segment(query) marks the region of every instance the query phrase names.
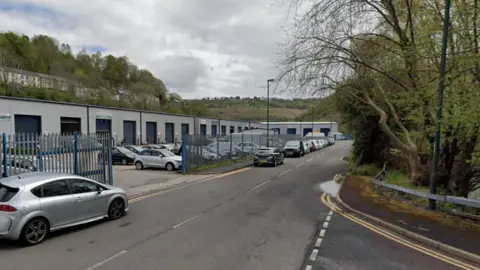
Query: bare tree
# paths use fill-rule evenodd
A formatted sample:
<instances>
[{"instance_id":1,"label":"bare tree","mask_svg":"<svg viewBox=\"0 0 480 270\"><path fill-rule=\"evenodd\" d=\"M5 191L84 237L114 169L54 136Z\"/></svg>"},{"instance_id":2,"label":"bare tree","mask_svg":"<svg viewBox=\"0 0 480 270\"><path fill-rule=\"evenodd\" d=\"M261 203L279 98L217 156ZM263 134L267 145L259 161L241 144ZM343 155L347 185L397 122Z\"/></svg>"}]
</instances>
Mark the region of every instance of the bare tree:
<instances>
[{"instance_id":1,"label":"bare tree","mask_svg":"<svg viewBox=\"0 0 480 270\"><path fill-rule=\"evenodd\" d=\"M415 128L420 130L430 122L433 115L432 110L431 97L425 95L424 89L431 87L436 78L427 80L436 69L430 69L424 65L419 69L423 58L417 48L417 27L414 19L419 17L414 15L420 4L412 0L397 1L393 0L320 0L312 4L301 1L294 1L295 8L306 10L295 21L286 45L279 78L290 89L302 92L308 91L314 94L328 90L341 91L369 105L379 116L379 127L390 139L394 146L402 151L408 159L412 179L416 182L423 184L428 180L425 164L422 164L415 137L398 114L396 107L390 96L392 92L406 97L420 116Z\"/></svg>"}]
</instances>

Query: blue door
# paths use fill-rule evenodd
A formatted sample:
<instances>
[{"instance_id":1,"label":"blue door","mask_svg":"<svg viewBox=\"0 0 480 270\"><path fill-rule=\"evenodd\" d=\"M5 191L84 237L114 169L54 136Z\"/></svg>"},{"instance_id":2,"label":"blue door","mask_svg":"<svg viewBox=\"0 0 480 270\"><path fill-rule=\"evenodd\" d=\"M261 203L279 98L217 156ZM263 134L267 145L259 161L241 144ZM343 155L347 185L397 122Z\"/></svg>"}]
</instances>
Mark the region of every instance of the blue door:
<instances>
[{"instance_id":1,"label":"blue door","mask_svg":"<svg viewBox=\"0 0 480 270\"><path fill-rule=\"evenodd\" d=\"M130 145L135 145L136 143L136 121L124 121L123 125L123 129L124 143Z\"/></svg>"},{"instance_id":2,"label":"blue door","mask_svg":"<svg viewBox=\"0 0 480 270\"><path fill-rule=\"evenodd\" d=\"M294 135L298 134L296 132L296 128L287 128L287 134Z\"/></svg>"},{"instance_id":3,"label":"blue door","mask_svg":"<svg viewBox=\"0 0 480 270\"><path fill-rule=\"evenodd\" d=\"M212 125L211 128L211 135L212 137L216 137L217 135L217 125Z\"/></svg>"},{"instance_id":4,"label":"blue door","mask_svg":"<svg viewBox=\"0 0 480 270\"><path fill-rule=\"evenodd\" d=\"M174 143L174 123L165 123L165 139L167 143Z\"/></svg>"},{"instance_id":5,"label":"blue door","mask_svg":"<svg viewBox=\"0 0 480 270\"><path fill-rule=\"evenodd\" d=\"M313 129L311 128L304 128L303 131L303 136L307 135L309 133L313 133Z\"/></svg>"},{"instance_id":6,"label":"blue door","mask_svg":"<svg viewBox=\"0 0 480 270\"><path fill-rule=\"evenodd\" d=\"M330 128L320 128L320 132L324 134L325 136L329 136L328 135L330 132Z\"/></svg>"},{"instance_id":7,"label":"blue door","mask_svg":"<svg viewBox=\"0 0 480 270\"><path fill-rule=\"evenodd\" d=\"M152 144L158 143L157 142L157 123L155 122L146 122L146 127L147 143Z\"/></svg>"}]
</instances>

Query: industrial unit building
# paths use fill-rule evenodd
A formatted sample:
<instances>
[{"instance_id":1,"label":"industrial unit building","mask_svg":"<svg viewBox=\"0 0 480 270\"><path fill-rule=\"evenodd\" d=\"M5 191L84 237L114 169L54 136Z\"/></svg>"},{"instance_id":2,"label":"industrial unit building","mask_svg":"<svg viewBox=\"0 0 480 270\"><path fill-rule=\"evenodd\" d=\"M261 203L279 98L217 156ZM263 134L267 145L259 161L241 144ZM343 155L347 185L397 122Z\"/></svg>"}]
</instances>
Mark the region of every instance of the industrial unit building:
<instances>
[{"instance_id":1,"label":"industrial unit building","mask_svg":"<svg viewBox=\"0 0 480 270\"><path fill-rule=\"evenodd\" d=\"M116 142L124 142L130 144L166 142L172 143L176 141L180 142L182 134L224 135L248 129L260 127L260 123L252 122L197 117L192 115L181 115L147 111L79 104L9 97L0 97L0 132L9 134L16 133L42 134L55 133L99 133L106 132L110 133Z\"/></svg>"},{"instance_id":2,"label":"industrial unit building","mask_svg":"<svg viewBox=\"0 0 480 270\"><path fill-rule=\"evenodd\" d=\"M334 122L269 122L269 128L272 130L276 130L278 134L282 134L299 135L304 136L310 133L322 133L327 136L331 133L338 132L338 123ZM267 122L262 122L261 124L262 128L267 128Z\"/></svg>"}]
</instances>

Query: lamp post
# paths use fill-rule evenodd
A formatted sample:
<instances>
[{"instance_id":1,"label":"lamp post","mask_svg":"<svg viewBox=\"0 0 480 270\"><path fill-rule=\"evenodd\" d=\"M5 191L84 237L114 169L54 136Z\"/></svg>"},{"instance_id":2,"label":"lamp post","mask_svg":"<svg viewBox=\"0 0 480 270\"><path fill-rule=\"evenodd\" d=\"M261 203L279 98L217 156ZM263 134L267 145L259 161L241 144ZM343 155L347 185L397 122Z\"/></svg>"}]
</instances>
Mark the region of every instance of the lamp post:
<instances>
[{"instance_id":1,"label":"lamp post","mask_svg":"<svg viewBox=\"0 0 480 270\"><path fill-rule=\"evenodd\" d=\"M440 146L441 126L443 103L443 95L445 84L446 65L447 55L447 46L449 31L450 10L451 2L450 0L445 0L445 6L443 32L442 42L441 57L439 80L436 121L435 130L434 150L433 155L433 168L430 179L430 194L436 194L436 181L438 170L439 156ZM436 209L436 201L433 199L429 199L429 209Z\"/></svg>"},{"instance_id":2,"label":"lamp post","mask_svg":"<svg viewBox=\"0 0 480 270\"><path fill-rule=\"evenodd\" d=\"M269 87L270 83L274 82L274 79L268 79L267 82L267 147L269 147L269 120L270 122L269 109L270 100L269 93Z\"/></svg>"}]
</instances>

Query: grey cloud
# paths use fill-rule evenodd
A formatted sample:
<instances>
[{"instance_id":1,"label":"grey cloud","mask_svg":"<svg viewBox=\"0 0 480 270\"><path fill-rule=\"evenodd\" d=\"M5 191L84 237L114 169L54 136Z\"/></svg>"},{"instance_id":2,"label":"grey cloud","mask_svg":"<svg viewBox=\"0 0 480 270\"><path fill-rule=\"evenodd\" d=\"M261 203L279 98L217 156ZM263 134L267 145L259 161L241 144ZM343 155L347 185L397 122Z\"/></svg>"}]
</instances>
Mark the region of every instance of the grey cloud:
<instances>
[{"instance_id":1,"label":"grey cloud","mask_svg":"<svg viewBox=\"0 0 480 270\"><path fill-rule=\"evenodd\" d=\"M151 64L157 66L155 70L157 74L164 82L168 88L174 89L179 92L192 92L195 90L196 86L201 79L206 76L207 66L203 60L197 57L189 55L175 55L171 56L168 56L159 60Z\"/></svg>"}]
</instances>

